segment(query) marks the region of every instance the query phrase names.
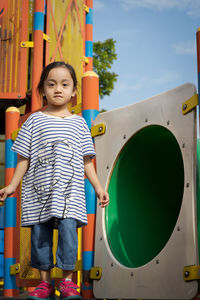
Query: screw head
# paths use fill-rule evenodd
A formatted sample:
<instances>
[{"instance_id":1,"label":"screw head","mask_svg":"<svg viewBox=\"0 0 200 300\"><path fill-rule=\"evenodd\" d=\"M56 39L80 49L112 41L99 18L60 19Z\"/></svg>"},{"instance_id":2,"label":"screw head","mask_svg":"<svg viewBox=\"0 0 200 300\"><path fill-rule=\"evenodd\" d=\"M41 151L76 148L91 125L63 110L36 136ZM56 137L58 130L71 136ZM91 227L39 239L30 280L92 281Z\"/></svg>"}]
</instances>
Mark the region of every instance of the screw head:
<instances>
[{"instance_id":1,"label":"screw head","mask_svg":"<svg viewBox=\"0 0 200 300\"><path fill-rule=\"evenodd\" d=\"M190 272L189 271L185 271L184 275L186 279L187 278L188 278L190 274Z\"/></svg>"}]
</instances>

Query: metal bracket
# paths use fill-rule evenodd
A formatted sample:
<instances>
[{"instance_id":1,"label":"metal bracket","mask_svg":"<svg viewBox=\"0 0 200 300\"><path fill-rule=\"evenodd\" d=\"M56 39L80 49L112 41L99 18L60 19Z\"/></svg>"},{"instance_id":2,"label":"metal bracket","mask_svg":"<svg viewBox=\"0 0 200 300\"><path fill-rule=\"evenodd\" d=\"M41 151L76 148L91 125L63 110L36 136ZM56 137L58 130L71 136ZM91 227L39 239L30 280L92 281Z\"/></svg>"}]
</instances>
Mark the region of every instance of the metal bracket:
<instances>
[{"instance_id":1,"label":"metal bracket","mask_svg":"<svg viewBox=\"0 0 200 300\"><path fill-rule=\"evenodd\" d=\"M58 297L60 297L60 292L56 287L55 289L55 295Z\"/></svg>"},{"instance_id":2,"label":"metal bracket","mask_svg":"<svg viewBox=\"0 0 200 300\"><path fill-rule=\"evenodd\" d=\"M80 103L72 107L70 106L68 107L69 111L73 114L77 114L81 113L82 108L82 104Z\"/></svg>"},{"instance_id":3,"label":"metal bracket","mask_svg":"<svg viewBox=\"0 0 200 300\"><path fill-rule=\"evenodd\" d=\"M92 127L91 128L91 133L92 137L93 137L104 134L106 130L106 125L103 123L99 124L98 124Z\"/></svg>"},{"instance_id":4,"label":"metal bracket","mask_svg":"<svg viewBox=\"0 0 200 300\"><path fill-rule=\"evenodd\" d=\"M15 141L16 137L17 139L18 132L19 132L21 128L17 128L19 129L13 131L11 135L12 141Z\"/></svg>"},{"instance_id":5,"label":"metal bracket","mask_svg":"<svg viewBox=\"0 0 200 300\"><path fill-rule=\"evenodd\" d=\"M73 271L82 271L82 259L78 260L77 259L75 266L75 270Z\"/></svg>"},{"instance_id":6,"label":"metal bracket","mask_svg":"<svg viewBox=\"0 0 200 300\"><path fill-rule=\"evenodd\" d=\"M85 56L82 57L84 58L82 58L84 62L88 64L89 63L89 59Z\"/></svg>"},{"instance_id":7,"label":"metal bracket","mask_svg":"<svg viewBox=\"0 0 200 300\"><path fill-rule=\"evenodd\" d=\"M89 7L87 5L83 4L83 9L87 12L85 13L89 13Z\"/></svg>"},{"instance_id":8,"label":"metal bracket","mask_svg":"<svg viewBox=\"0 0 200 300\"><path fill-rule=\"evenodd\" d=\"M194 266L190 266L184 267L183 276L184 276L184 280L186 281L199 280L200 278L200 268L199 264L198 266L196 265L192 265Z\"/></svg>"},{"instance_id":9,"label":"metal bracket","mask_svg":"<svg viewBox=\"0 0 200 300\"><path fill-rule=\"evenodd\" d=\"M22 41L20 44L21 47L24 48L33 48L34 46L34 42L32 41ZM51 39L50 38L47 34L43 33L43 39L48 42L50 42Z\"/></svg>"},{"instance_id":10,"label":"metal bracket","mask_svg":"<svg viewBox=\"0 0 200 300\"><path fill-rule=\"evenodd\" d=\"M10 275L15 275L20 272L20 264L19 263L17 264L11 265L10 268Z\"/></svg>"},{"instance_id":11,"label":"metal bracket","mask_svg":"<svg viewBox=\"0 0 200 300\"><path fill-rule=\"evenodd\" d=\"M20 44L21 47L24 48L33 48L34 46L34 42L32 41L22 41Z\"/></svg>"},{"instance_id":12,"label":"metal bracket","mask_svg":"<svg viewBox=\"0 0 200 300\"><path fill-rule=\"evenodd\" d=\"M90 274L90 279L97 280L99 280L101 278L102 274L102 269L99 267L93 267L92 269L91 267Z\"/></svg>"},{"instance_id":13,"label":"metal bracket","mask_svg":"<svg viewBox=\"0 0 200 300\"><path fill-rule=\"evenodd\" d=\"M189 112L193 109L198 105L198 94L196 94L194 95L186 101L183 103L182 107L182 111L183 115L187 114Z\"/></svg>"},{"instance_id":14,"label":"metal bracket","mask_svg":"<svg viewBox=\"0 0 200 300\"><path fill-rule=\"evenodd\" d=\"M48 42L52 41L51 40L51 39L47 34L43 33L43 39Z\"/></svg>"}]
</instances>

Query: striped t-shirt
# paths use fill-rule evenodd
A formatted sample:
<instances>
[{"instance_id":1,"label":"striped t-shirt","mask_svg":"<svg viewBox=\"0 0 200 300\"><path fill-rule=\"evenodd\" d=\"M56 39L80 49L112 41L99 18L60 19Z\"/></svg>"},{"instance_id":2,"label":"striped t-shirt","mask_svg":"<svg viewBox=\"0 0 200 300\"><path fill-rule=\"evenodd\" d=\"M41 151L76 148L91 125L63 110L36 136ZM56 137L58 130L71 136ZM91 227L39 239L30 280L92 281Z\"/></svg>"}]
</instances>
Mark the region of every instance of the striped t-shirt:
<instances>
[{"instance_id":1,"label":"striped t-shirt","mask_svg":"<svg viewBox=\"0 0 200 300\"><path fill-rule=\"evenodd\" d=\"M13 145L12 150L24 157L30 159L30 164L28 170L25 174L23 179L21 201L22 210L21 221L21 226L28 226L45 222L53 217L60 218L75 218L78 222L78 227L87 224L87 218L84 187L84 167L83 156L94 156L95 152L91 136L85 120L81 117L76 115L64 118L57 117L45 114L41 112L36 112L29 117L23 125Z\"/></svg>"}]
</instances>

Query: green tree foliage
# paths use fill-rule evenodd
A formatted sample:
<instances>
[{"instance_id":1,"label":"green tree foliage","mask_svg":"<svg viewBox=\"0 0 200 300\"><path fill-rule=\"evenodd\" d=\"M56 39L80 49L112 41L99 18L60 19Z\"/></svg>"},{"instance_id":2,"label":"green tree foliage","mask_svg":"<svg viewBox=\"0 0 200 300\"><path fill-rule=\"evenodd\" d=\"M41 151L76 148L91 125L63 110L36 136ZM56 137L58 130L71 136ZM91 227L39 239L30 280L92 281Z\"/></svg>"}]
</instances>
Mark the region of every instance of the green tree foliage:
<instances>
[{"instance_id":1,"label":"green tree foliage","mask_svg":"<svg viewBox=\"0 0 200 300\"><path fill-rule=\"evenodd\" d=\"M117 80L118 74L117 74L113 72L109 72L113 63L113 61L117 59L117 55L115 51L115 45L116 41L111 38L109 39L108 39L103 42L97 41L99 42L94 42L93 47L93 70L98 74L99 78L99 94L101 99L106 95L110 95L114 87L114 82L118 81Z\"/></svg>"}]
</instances>

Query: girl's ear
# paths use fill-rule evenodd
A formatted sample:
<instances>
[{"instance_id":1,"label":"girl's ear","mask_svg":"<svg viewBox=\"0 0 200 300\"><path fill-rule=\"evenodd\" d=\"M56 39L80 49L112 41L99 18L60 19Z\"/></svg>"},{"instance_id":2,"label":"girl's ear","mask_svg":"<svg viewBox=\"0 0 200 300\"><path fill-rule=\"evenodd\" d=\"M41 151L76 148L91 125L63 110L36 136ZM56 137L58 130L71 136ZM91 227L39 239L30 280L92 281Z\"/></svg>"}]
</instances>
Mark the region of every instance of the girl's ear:
<instances>
[{"instance_id":1,"label":"girl's ear","mask_svg":"<svg viewBox=\"0 0 200 300\"><path fill-rule=\"evenodd\" d=\"M76 90L75 88L72 93L72 96L70 97L74 97L75 96L77 91Z\"/></svg>"},{"instance_id":2,"label":"girl's ear","mask_svg":"<svg viewBox=\"0 0 200 300\"><path fill-rule=\"evenodd\" d=\"M43 88L40 95L44 98L45 96L44 90Z\"/></svg>"}]
</instances>

